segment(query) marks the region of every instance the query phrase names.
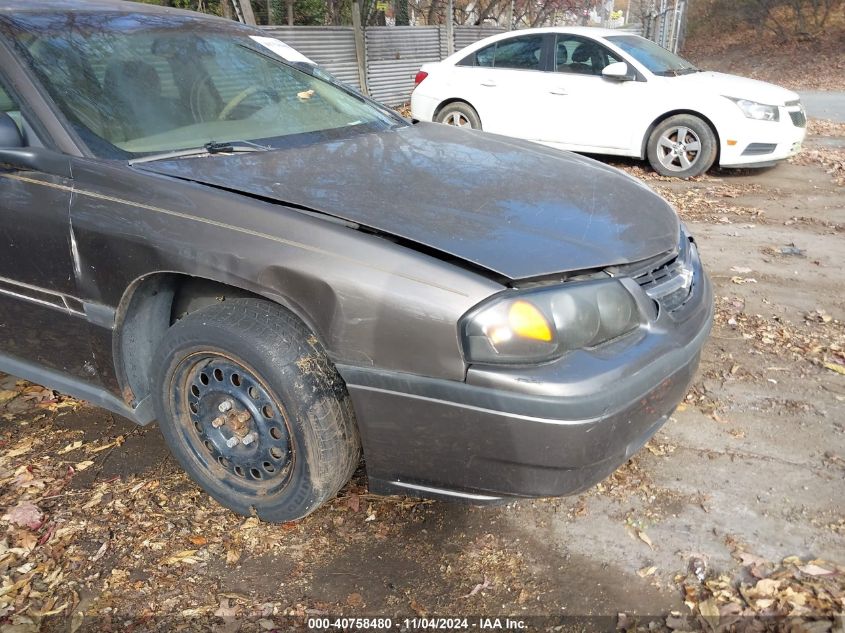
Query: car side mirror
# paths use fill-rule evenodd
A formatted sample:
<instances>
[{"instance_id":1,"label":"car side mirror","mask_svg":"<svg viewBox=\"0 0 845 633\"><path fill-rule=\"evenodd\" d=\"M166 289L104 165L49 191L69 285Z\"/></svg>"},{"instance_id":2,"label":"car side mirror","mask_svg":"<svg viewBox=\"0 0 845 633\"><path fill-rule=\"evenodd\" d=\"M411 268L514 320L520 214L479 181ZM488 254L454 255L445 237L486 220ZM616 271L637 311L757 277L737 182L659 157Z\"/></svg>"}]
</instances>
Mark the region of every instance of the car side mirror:
<instances>
[{"instance_id":1,"label":"car side mirror","mask_svg":"<svg viewBox=\"0 0 845 633\"><path fill-rule=\"evenodd\" d=\"M20 148L24 146L24 139L18 126L14 119L5 112L0 112L0 148Z\"/></svg>"},{"instance_id":2,"label":"car side mirror","mask_svg":"<svg viewBox=\"0 0 845 633\"><path fill-rule=\"evenodd\" d=\"M41 147L27 147L23 135L14 119L5 112L0 112L0 169L9 168L24 171L37 171L65 178L72 178L68 155Z\"/></svg>"},{"instance_id":3,"label":"car side mirror","mask_svg":"<svg viewBox=\"0 0 845 633\"><path fill-rule=\"evenodd\" d=\"M602 71L602 76L606 78L618 81L631 81L635 79L635 75L629 68L628 64L625 62L616 62L606 65Z\"/></svg>"}]
</instances>

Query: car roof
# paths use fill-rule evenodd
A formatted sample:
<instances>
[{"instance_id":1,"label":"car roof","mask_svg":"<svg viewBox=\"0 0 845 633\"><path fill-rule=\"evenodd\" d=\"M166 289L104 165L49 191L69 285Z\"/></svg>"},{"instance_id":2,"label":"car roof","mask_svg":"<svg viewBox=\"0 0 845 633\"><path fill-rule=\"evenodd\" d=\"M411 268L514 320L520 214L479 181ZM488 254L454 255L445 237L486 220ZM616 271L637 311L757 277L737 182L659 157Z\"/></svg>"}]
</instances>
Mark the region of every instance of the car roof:
<instances>
[{"instance_id":1,"label":"car roof","mask_svg":"<svg viewBox=\"0 0 845 633\"><path fill-rule=\"evenodd\" d=\"M137 13L157 15L194 13L196 15L204 15L179 9L138 2L132 2L125 0L0 0L0 14L43 13L50 13L54 14L87 12L92 13Z\"/></svg>"},{"instance_id":2,"label":"car roof","mask_svg":"<svg viewBox=\"0 0 845 633\"><path fill-rule=\"evenodd\" d=\"M619 29L585 26L561 26L557 27L542 27L516 30L508 32L508 34L553 33L559 33L576 34L603 37L611 35L633 34L625 30Z\"/></svg>"}]
</instances>

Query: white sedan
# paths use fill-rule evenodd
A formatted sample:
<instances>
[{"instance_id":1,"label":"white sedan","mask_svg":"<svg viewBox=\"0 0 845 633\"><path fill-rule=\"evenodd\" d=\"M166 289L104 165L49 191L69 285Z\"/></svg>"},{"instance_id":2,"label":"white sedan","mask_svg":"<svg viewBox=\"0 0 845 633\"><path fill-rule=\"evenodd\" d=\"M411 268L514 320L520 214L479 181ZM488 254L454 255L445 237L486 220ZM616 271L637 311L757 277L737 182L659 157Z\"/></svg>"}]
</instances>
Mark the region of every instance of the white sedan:
<instances>
[{"instance_id":1,"label":"white sedan","mask_svg":"<svg viewBox=\"0 0 845 633\"><path fill-rule=\"evenodd\" d=\"M704 173L716 162L723 167L767 166L798 153L806 131L806 115L796 93L772 84L721 73L701 71L682 58L640 36L614 30L582 27L519 30L486 38L437 63L425 64L417 75L411 103L413 118L468 127L530 140L566 150L646 158L659 174L686 178Z\"/></svg>"}]
</instances>

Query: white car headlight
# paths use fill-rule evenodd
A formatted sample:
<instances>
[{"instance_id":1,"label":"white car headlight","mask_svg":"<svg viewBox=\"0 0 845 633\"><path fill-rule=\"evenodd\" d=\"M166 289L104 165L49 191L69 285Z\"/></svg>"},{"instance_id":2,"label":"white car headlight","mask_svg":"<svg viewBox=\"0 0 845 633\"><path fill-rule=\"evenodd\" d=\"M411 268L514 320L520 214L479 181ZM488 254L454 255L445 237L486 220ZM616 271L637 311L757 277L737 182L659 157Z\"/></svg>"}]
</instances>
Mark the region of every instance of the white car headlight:
<instances>
[{"instance_id":1,"label":"white car headlight","mask_svg":"<svg viewBox=\"0 0 845 633\"><path fill-rule=\"evenodd\" d=\"M779 121L779 111L778 106L763 104L749 100L725 96L725 97L735 103L747 118L766 121Z\"/></svg>"}]
</instances>

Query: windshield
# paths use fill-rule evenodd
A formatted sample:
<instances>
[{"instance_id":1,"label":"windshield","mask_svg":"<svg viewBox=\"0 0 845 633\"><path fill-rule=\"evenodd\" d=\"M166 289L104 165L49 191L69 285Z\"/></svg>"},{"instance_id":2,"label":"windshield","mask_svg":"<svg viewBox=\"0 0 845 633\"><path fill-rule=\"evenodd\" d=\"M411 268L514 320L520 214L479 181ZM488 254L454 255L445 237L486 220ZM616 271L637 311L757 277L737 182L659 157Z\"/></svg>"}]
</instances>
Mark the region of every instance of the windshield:
<instances>
[{"instance_id":1,"label":"windshield","mask_svg":"<svg viewBox=\"0 0 845 633\"><path fill-rule=\"evenodd\" d=\"M697 72L699 71L693 64L651 41L637 35L612 35L605 38L630 55L655 75L668 76L673 76Z\"/></svg>"},{"instance_id":2,"label":"windshield","mask_svg":"<svg viewBox=\"0 0 845 633\"><path fill-rule=\"evenodd\" d=\"M11 32L17 47L67 119L94 155L106 158L126 158L204 146L209 143L250 142L279 147L297 140L334 138L359 131L381 130L397 124L399 120L355 94L320 78L301 66L295 68L279 59L274 51L285 50L245 29L225 27L197 18L133 14L23 14L13 17Z\"/></svg>"}]
</instances>

